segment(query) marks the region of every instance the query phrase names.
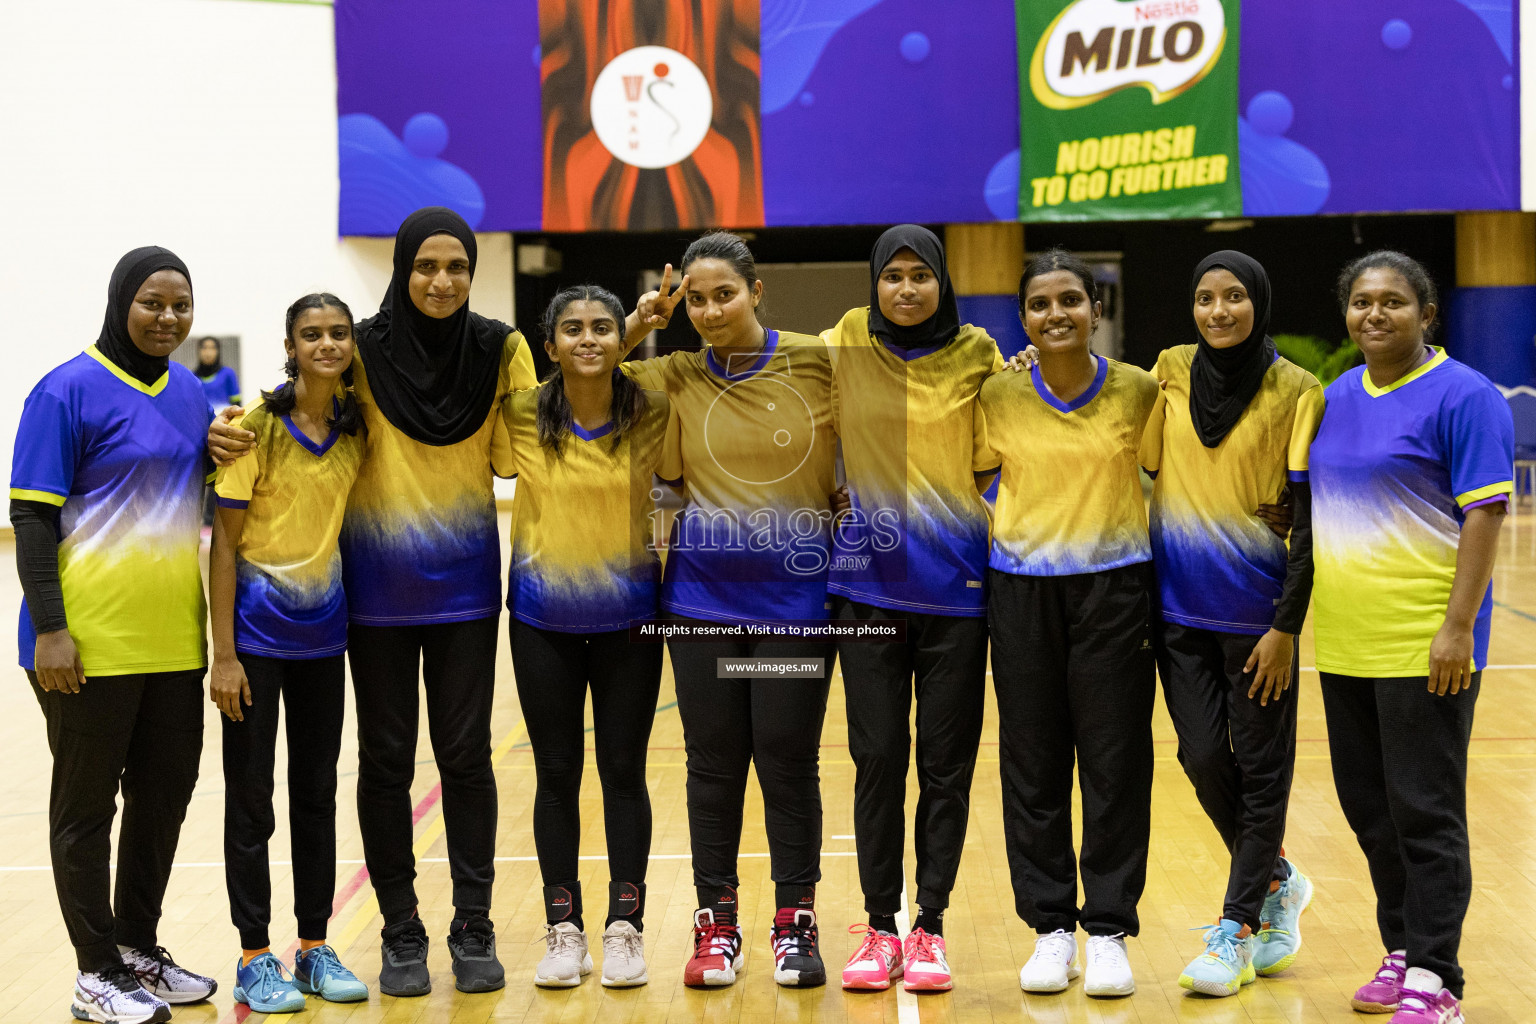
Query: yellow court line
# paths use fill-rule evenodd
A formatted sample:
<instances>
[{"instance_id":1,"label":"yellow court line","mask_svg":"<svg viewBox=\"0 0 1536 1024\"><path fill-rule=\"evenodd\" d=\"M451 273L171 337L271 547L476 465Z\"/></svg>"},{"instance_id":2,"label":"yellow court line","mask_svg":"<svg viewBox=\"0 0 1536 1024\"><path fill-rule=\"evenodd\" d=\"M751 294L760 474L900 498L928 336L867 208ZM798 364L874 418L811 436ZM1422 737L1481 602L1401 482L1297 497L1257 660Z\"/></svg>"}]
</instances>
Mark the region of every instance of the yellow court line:
<instances>
[{"instance_id":1,"label":"yellow court line","mask_svg":"<svg viewBox=\"0 0 1536 1024\"><path fill-rule=\"evenodd\" d=\"M346 951L378 913L377 895L370 890L368 898L347 921L334 945L339 950ZM440 798L434 816L412 847L413 858L419 860L444 832L445 825ZM493 752L491 759L492 769L496 768L525 733L525 721L520 721L505 735Z\"/></svg>"}]
</instances>

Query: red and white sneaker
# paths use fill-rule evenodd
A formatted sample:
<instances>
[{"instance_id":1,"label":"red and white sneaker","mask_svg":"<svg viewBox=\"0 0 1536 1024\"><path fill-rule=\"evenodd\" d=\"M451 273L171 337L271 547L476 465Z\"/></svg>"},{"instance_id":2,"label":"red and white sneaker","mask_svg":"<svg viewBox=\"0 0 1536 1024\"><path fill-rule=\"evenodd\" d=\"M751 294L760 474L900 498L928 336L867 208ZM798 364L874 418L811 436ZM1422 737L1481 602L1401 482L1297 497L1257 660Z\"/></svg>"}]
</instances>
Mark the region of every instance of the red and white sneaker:
<instances>
[{"instance_id":1,"label":"red and white sneaker","mask_svg":"<svg viewBox=\"0 0 1536 1024\"><path fill-rule=\"evenodd\" d=\"M952 981L945 951L944 937L930 934L919 928L909 933L903 948L903 960L904 988L910 992L933 991L949 991L952 987Z\"/></svg>"},{"instance_id":2,"label":"red and white sneaker","mask_svg":"<svg viewBox=\"0 0 1536 1024\"><path fill-rule=\"evenodd\" d=\"M684 984L693 987L714 987L732 985L736 979L736 973L745 967L739 926L716 924L712 909L698 909L694 916L694 952L685 967Z\"/></svg>"},{"instance_id":3,"label":"red and white sneaker","mask_svg":"<svg viewBox=\"0 0 1536 1024\"><path fill-rule=\"evenodd\" d=\"M893 980L902 977L904 967L901 940L895 934L878 931L866 924L858 924L849 927L850 934L863 934L863 941L849 959L842 973L842 987L851 990L887 990Z\"/></svg>"}]
</instances>

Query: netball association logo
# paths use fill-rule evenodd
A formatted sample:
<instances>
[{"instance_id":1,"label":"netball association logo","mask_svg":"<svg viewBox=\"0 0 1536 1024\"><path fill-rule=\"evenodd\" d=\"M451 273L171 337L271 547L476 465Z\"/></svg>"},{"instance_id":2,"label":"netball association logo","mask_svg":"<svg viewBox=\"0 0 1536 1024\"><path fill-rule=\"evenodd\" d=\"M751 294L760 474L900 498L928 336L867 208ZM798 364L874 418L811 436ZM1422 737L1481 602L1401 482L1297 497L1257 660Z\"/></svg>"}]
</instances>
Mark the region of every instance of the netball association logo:
<instances>
[{"instance_id":1,"label":"netball association logo","mask_svg":"<svg viewBox=\"0 0 1536 1024\"><path fill-rule=\"evenodd\" d=\"M1030 66L1030 88L1038 102L1051 109L1070 110L1091 104L1119 90L1137 86L1147 88L1155 105L1169 101L1193 87L1212 71L1221 57L1226 37L1225 14L1222 0L1076 0L1068 5L1044 31L1033 53Z\"/></svg>"},{"instance_id":2,"label":"netball association logo","mask_svg":"<svg viewBox=\"0 0 1536 1024\"><path fill-rule=\"evenodd\" d=\"M629 165L649 169L669 167L689 157L708 134L713 116L713 99L708 81L696 64L680 52L666 47L650 45L633 48L617 56L599 73L591 91L590 116L598 140L615 158Z\"/></svg>"}]
</instances>

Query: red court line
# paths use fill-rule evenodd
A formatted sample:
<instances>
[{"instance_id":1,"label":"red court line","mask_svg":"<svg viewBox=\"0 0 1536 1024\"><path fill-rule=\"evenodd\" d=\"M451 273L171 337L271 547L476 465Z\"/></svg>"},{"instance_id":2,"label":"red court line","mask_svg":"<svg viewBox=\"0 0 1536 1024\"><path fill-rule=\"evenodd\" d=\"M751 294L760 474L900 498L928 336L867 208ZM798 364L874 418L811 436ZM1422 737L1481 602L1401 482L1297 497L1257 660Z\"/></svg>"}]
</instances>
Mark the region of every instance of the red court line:
<instances>
[{"instance_id":1,"label":"red court line","mask_svg":"<svg viewBox=\"0 0 1536 1024\"><path fill-rule=\"evenodd\" d=\"M333 902L332 919L336 917L369 878L366 867L360 867L337 894ZM412 819L413 826L417 825L441 799L441 783L439 782L426 793L413 810ZM220 1024L242 1024L253 1012L247 1004L236 1003L228 1014L221 1020ZM296 939L282 956L285 963L290 962L299 949Z\"/></svg>"}]
</instances>

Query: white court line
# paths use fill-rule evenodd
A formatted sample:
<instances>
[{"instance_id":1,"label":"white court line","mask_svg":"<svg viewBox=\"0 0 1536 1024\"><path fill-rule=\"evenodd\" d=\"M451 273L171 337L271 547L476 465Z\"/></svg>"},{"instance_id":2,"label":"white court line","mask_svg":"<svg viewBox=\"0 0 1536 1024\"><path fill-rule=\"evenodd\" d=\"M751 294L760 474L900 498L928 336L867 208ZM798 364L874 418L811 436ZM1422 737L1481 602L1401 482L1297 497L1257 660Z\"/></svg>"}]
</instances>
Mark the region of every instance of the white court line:
<instances>
[{"instance_id":1,"label":"white court line","mask_svg":"<svg viewBox=\"0 0 1536 1024\"><path fill-rule=\"evenodd\" d=\"M15 866L0 866L0 873L47 872L53 869L47 865L19 865ZM206 861L202 862L174 862L172 868L224 868L224 861ZM493 859L498 862L537 862L537 856L500 856ZM649 860L691 860L691 854L652 854ZM852 851L823 851L821 857L851 857L857 854ZM416 859L418 863L448 863L448 857L425 857ZM766 852L747 852L738 854L738 858L766 858L771 855ZM587 861L607 861L607 855L582 855L577 859ZM291 866L291 860L272 860L268 863L273 866ZM356 859L350 860L345 859L335 862L339 864L364 864L364 860Z\"/></svg>"},{"instance_id":2,"label":"white court line","mask_svg":"<svg viewBox=\"0 0 1536 1024\"><path fill-rule=\"evenodd\" d=\"M896 996L898 1016L898 1024L921 1024L917 996L906 989L904 984L898 982ZM899 910L895 917L898 931L898 935L910 932L910 919L907 890L904 876Z\"/></svg>"}]
</instances>

